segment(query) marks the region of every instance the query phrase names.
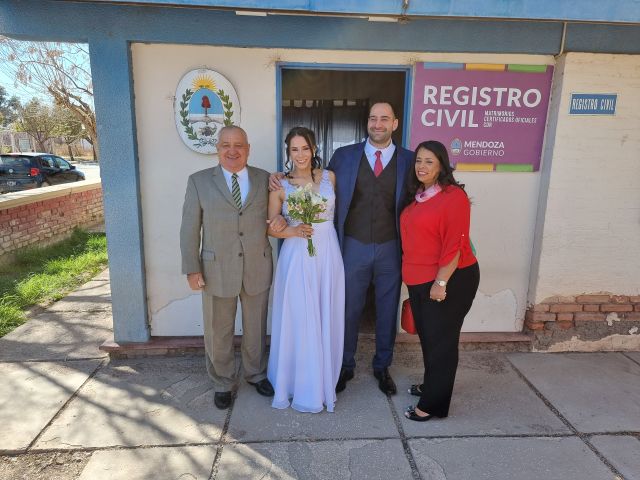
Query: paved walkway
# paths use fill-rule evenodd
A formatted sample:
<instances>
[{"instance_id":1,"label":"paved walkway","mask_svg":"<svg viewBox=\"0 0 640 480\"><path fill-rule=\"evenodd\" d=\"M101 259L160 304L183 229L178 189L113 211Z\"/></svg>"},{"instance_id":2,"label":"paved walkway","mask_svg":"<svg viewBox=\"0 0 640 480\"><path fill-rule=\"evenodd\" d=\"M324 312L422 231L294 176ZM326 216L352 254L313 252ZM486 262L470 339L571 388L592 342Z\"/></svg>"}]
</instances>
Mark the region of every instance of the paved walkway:
<instances>
[{"instance_id":1,"label":"paved walkway","mask_svg":"<svg viewBox=\"0 0 640 480\"><path fill-rule=\"evenodd\" d=\"M248 385L241 383L232 409L223 412L213 407L213 394L201 356L123 360L109 360L97 347L111 336L110 290L107 271L0 340L0 478L109 480L174 479L395 479L453 480L548 479L568 480L640 479L640 352L613 353L549 354L462 352L450 418L423 423L409 422L401 414L414 398L404 391L421 375L415 355L407 354L397 359L391 371L402 393L389 398L381 394L364 361L345 391L339 395L335 414L300 414L290 410L275 410Z\"/></svg>"}]
</instances>

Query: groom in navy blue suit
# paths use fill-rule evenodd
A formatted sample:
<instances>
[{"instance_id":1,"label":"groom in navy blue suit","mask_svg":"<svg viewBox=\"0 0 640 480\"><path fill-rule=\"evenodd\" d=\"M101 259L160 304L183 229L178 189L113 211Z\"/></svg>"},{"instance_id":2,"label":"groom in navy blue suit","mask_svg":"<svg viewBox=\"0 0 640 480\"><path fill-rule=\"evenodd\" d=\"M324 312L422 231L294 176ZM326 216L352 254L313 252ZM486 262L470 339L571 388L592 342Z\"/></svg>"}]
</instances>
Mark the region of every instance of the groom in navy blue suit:
<instances>
[{"instance_id":1,"label":"groom in navy blue suit","mask_svg":"<svg viewBox=\"0 0 640 480\"><path fill-rule=\"evenodd\" d=\"M336 174L336 214L335 223L343 256L346 280L345 333L344 351L342 368L335 392L344 391L347 381L353 378L358 335L359 320L363 310L369 286L372 282L375 289L376 324L376 349L372 364L374 375L378 380L380 389L386 394L396 394L396 386L388 371L392 359L397 327L397 315L401 285L401 251L399 231L399 215L405 193L405 175L413 163L413 152L394 144L391 138L398 125L398 120L392 106L384 101L371 105L367 125L368 139L364 142L339 148L335 152L327 168Z\"/></svg>"}]
</instances>

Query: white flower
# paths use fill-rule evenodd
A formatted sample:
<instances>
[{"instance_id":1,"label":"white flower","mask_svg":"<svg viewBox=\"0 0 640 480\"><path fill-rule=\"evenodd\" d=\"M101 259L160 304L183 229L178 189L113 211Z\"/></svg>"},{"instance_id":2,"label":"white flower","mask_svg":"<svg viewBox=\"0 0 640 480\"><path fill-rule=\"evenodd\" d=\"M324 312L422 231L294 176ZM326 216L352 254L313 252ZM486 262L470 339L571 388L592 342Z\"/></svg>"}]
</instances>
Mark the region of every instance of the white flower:
<instances>
[{"instance_id":1,"label":"white flower","mask_svg":"<svg viewBox=\"0 0 640 480\"><path fill-rule=\"evenodd\" d=\"M311 201L312 205L316 205L323 204L325 200L324 199L323 197L316 193L313 193L311 197Z\"/></svg>"}]
</instances>

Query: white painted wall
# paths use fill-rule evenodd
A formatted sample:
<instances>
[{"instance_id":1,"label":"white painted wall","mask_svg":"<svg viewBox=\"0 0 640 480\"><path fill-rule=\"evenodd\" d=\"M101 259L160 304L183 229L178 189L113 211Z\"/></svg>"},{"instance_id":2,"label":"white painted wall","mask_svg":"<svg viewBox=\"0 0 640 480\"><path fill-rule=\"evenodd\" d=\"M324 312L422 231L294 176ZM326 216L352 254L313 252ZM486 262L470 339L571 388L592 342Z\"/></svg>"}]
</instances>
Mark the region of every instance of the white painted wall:
<instances>
[{"instance_id":1,"label":"white painted wall","mask_svg":"<svg viewBox=\"0 0 640 480\"><path fill-rule=\"evenodd\" d=\"M242 111L241 126L247 130L251 145L250 164L272 171L276 169L276 62L285 62L406 65L427 61L550 64L555 61L552 56L517 55L428 54L405 52L374 52L266 49L148 44L133 44L132 50L147 285L148 301L152 335L202 335L202 321L199 295L194 295L187 287L185 278L180 274L179 232L182 202L188 174L216 163L216 159L197 154L183 145L176 131L173 109L173 96L179 79L190 69L206 67L220 72L230 80L239 95ZM482 278L478 296L464 327L465 331L520 331L526 306L540 173L492 173L466 172L459 175L473 200L471 236L478 250Z\"/></svg>"},{"instance_id":2,"label":"white painted wall","mask_svg":"<svg viewBox=\"0 0 640 480\"><path fill-rule=\"evenodd\" d=\"M541 207L536 234L536 252L534 256L529 302L538 303L552 296L571 296L586 293L604 292L638 295L640 291L640 101L640 56L568 53L557 64L554 100L559 114L548 130L540 201ZM568 114L571 93L618 93L616 116L572 116Z\"/></svg>"}]
</instances>

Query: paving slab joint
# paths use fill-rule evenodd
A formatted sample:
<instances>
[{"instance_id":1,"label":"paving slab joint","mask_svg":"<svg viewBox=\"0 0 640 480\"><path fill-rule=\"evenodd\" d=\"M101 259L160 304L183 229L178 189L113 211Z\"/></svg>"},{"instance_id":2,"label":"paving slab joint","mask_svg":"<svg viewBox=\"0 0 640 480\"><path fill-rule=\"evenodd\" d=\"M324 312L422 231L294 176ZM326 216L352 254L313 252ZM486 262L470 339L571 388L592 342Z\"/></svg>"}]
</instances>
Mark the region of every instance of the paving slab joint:
<instances>
[{"instance_id":1,"label":"paving slab joint","mask_svg":"<svg viewBox=\"0 0 640 480\"><path fill-rule=\"evenodd\" d=\"M78 452L88 453L89 452L104 452L124 450L166 449L170 449L184 447L202 447L217 446L219 442L182 442L178 443L152 444L122 445L96 446L80 446L76 448L41 448L33 449L28 452L26 450L14 451L8 456L17 456L30 453L39 454Z\"/></svg>"},{"instance_id":2,"label":"paving slab joint","mask_svg":"<svg viewBox=\"0 0 640 480\"><path fill-rule=\"evenodd\" d=\"M640 365L640 361L639 361L632 357L627 354L627 352L623 352L619 352L628 359L637 364L638 365Z\"/></svg>"},{"instance_id":3,"label":"paving slab joint","mask_svg":"<svg viewBox=\"0 0 640 480\"><path fill-rule=\"evenodd\" d=\"M397 429L399 434L403 449L411 469L412 475L414 480L422 480L422 478L419 471L414 457L410 447L402 425L401 420L396 410L390 395L386 395L388 404Z\"/></svg>"},{"instance_id":4,"label":"paving slab joint","mask_svg":"<svg viewBox=\"0 0 640 480\"><path fill-rule=\"evenodd\" d=\"M17 364L40 363L65 362L67 363L72 362L76 362L96 360L106 360L108 356L105 354L100 356L81 357L65 358L44 358L40 359L36 358L32 358L24 360L0 359L0 364Z\"/></svg>"},{"instance_id":5,"label":"paving slab joint","mask_svg":"<svg viewBox=\"0 0 640 480\"><path fill-rule=\"evenodd\" d=\"M505 357L510 366L519 377L534 393L559 419L568 428L596 455L598 459L606 465L617 478L624 479L623 475L618 470L590 441L590 435L578 431L568 420L526 377L511 361L508 357Z\"/></svg>"},{"instance_id":6,"label":"paving slab joint","mask_svg":"<svg viewBox=\"0 0 640 480\"><path fill-rule=\"evenodd\" d=\"M44 433L62 413L66 408L76 397L78 393L89 381L93 379L99 370L107 363L107 359L102 359L102 360L85 380L72 394L64 403L31 442L26 449L25 452L26 453L30 452Z\"/></svg>"},{"instance_id":7,"label":"paving slab joint","mask_svg":"<svg viewBox=\"0 0 640 480\"><path fill-rule=\"evenodd\" d=\"M603 431L601 432L592 432L586 435L590 441L592 437L607 435L605 436L614 436L625 437L630 436L634 437L640 441L640 431L617 431L611 432Z\"/></svg>"},{"instance_id":8,"label":"paving slab joint","mask_svg":"<svg viewBox=\"0 0 640 480\"><path fill-rule=\"evenodd\" d=\"M228 442L227 436L231 417L237 396L237 391L232 392L232 401L227 413L221 434L216 451L216 454L213 461L209 477L209 480L216 480L217 475L220 462L224 447Z\"/></svg>"},{"instance_id":9,"label":"paving slab joint","mask_svg":"<svg viewBox=\"0 0 640 480\"><path fill-rule=\"evenodd\" d=\"M78 309L74 309L56 310L50 312L57 314L65 314L72 313L70 314L81 313L85 314L100 313L108 313L112 311L111 307L98 308L94 308L84 309L78 306ZM43 312L46 311L50 311L46 308L43 308ZM52 306L52 304L48 306Z\"/></svg>"}]
</instances>

